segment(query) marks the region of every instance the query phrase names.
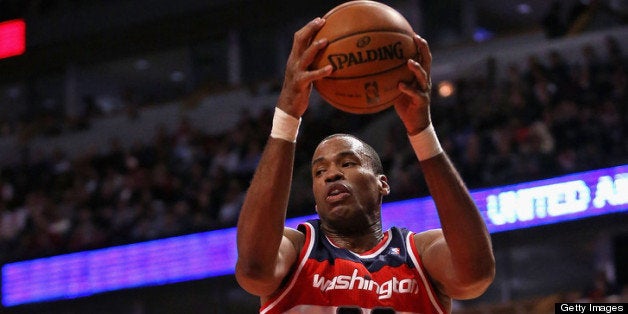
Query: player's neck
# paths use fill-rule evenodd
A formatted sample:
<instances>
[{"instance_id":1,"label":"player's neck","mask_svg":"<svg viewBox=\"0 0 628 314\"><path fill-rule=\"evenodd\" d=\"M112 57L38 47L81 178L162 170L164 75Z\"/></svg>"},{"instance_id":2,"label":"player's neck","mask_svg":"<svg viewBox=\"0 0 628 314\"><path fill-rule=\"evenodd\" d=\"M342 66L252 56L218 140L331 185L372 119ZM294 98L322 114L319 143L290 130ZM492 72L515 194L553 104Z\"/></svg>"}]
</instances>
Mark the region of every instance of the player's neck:
<instances>
[{"instance_id":1,"label":"player's neck","mask_svg":"<svg viewBox=\"0 0 628 314\"><path fill-rule=\"evenodd\" d=\"M338 247L347 249L355 253L360 254L369 251L378 245L384 237L381 224L376 224L371 226L363 232L349 234L323 228L324 233L332 244Z\"/></svg>"}]
</instances>

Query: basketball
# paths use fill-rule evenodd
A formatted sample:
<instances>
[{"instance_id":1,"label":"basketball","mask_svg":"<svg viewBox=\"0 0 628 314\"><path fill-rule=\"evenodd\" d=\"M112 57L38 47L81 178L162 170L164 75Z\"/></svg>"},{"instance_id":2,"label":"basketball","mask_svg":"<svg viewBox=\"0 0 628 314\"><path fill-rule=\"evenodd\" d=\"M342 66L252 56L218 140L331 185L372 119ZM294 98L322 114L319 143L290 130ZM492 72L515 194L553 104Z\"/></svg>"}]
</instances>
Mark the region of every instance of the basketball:
<instances>
[{"instance_id":1,"label":"basketball","mask_svg":"<svg viewBox=\"0 0 628 314\"><path fill-rule=\"evenodd\" d=\"M394 9L384 4L374 1L358 0L344 3L337 6L324 15L326 23L315 36L314 41L323 38L328 38L328 46L318 54L311 67L317 69L330 64L334 67L331 75L314 82L314 86L323 99L339 110L356 114L367 114L379 112L393 105L401 94L397 86L400 81L411 82L415 79L413 74L407 67L407 59L417 59L419 54L412 38L414 31L404 16Z\"/></svg>"}]
</instances>

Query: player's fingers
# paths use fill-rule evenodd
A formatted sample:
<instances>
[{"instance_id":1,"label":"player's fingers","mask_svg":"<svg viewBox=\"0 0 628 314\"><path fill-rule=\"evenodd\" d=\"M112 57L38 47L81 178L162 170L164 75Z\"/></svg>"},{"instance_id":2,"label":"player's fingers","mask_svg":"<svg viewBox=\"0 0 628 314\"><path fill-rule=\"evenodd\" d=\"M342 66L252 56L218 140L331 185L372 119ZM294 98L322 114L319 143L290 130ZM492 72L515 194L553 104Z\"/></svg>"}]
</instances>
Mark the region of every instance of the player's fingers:
<instances>
[{"instance_id":1,"label":"player's fingers","mask_svg":"<svg viewBox=\"0 0 628 314\"><path fill-rule=\"evenodd\" d=\"M427 97L428 94L419 88L417 87L418 83L417 81L413 81L412 83L402 82L399 83L399 90L403 93L409 96L414 99L418 99Z\"/></svg>"},{"instance_id":2,"label":"player's fingers","mask_svg":"<svg viewBox=\"0 0 628 314\"><path fill-rule=\"evenodd\" d=\"M325 24L325 20L318 17L311 21L302 28L296 32L295 32L293 40L293 46L292 51L298 55L301 55L308 47L313 37L320 28Z\"/></svg>"},{"instance_id":3,"label":"player's fingers","mask_svg":"<svg viewBox=\"0 0 628 314\"><path fill-rule=\"evenodd\" d=\"M322 68L310 71L305 74L306 75L306 79L311 82L325 77L330 75L332 72L333 68L331 65L327 65L323 67Z\"/></svg>"},{"instance_id":4,"label":"player's fingers","mask_svg":"<svg viewBox=\"0 0 628 314\"><path fill-rule=\"evenodd\" d=\"M300 88L305 88L309 86L313 81L324 78L324 77L329 76L332 72L333 68L331 65L327 65L319 69L308 70L306 69L300 70L295 72L294 75L296 86L300 86Z\"/></svg>"},{"instance_id":5,"label":"player's fingers","mask_svg":"<svg viewBox=\"0 0 628 314\"><path fill-rule=\"evenodd\" d=\"M409 59L407 64L409 69L414 73L417 81L417 87L419 91L424 92L430 92L431 88L431 80L427 72L420 63L415 60Z\"/></svg>"},{"instance_id":6,"label":"player's fingers","mask_svg":"<svg viewBox=\"0 0 628 314\"><path fill-rule=\"evenodd\" d=\"M431 70L432 56L430 51L429 46L426 40L415 34L413 39L418 49L419 55L419 59L418 61L425 71L428 77L431 75Z\"/></svg>"},{"instance_id":7,"label":"player's fingers","mask_svg":"<svg viewBox=\"0 0 628 314\"><path fill-rule=\"evenodd\" d=\"M301 62L302 70L306 70L312 63L316 57L318 53L326 47L328 43L327 39L323 38L323 39L316 40L318 41L312 43L304 52L301 58Z\"/></svg>"}]
</instances>

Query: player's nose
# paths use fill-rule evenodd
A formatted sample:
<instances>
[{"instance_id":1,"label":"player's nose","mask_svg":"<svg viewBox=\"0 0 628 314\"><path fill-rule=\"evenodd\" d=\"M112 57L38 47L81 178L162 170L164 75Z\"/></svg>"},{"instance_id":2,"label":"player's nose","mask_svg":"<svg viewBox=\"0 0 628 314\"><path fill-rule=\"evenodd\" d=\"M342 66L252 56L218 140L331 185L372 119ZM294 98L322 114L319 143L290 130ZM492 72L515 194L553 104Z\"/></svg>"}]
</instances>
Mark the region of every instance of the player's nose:
<instances>
[{"instance_id":1,"label":"player's nose","mask_svg":"<svg viewBox=\"0 0 628 314\"><path fill-rule=\"evenodd\" d=\"M344 174L341 169L335 166L330 166L330 167L325 173L325 182L333 182L344 178Z\"/></svg>"}]
</instances>

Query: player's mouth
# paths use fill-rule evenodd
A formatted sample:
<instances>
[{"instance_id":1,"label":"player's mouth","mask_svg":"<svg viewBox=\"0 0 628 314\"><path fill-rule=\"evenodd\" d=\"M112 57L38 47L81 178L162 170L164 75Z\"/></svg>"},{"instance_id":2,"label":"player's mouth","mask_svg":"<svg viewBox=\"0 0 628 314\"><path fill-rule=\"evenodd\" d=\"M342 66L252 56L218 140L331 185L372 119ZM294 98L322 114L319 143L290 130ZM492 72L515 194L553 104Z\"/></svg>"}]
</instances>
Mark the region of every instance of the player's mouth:
<instances>
[{"instance_id":1,"label":"player's mouth","mask_svg":"<svg viewBox=\"0 0 628 314\"><path fill-rule=\"evenodd\" d=\"M330 203L335 203L343 200L347 198L351 195L350 191L348 187L340 183L334 183L328 187L326 196L325 200Z\"/></svg>"}]
</instances>

